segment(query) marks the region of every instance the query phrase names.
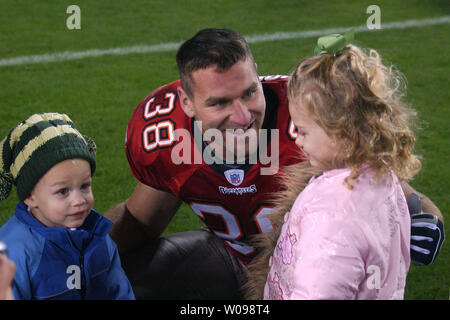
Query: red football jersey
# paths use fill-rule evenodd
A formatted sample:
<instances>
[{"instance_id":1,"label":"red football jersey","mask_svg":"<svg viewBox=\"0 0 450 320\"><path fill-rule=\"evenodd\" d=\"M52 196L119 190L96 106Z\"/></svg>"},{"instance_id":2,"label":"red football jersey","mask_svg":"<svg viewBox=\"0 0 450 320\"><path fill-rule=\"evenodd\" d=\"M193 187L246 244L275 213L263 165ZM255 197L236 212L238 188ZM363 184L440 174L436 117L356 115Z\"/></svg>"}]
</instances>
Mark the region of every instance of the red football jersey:
<instances>
[{"instance_id":1,"label":"red football jersey","mask_svg":"<svg viewBox=\"0 0 450 320\"><path fill-rule=\"evenodd\" d=\"M273 225L263 216L274 207L271 201L273 195L280 187L277 177L278 173L274 175L261 174L263 168L268 168L274 164L258 158L256 163L249 163L241 165L208 164L202 156L204 150L201 141L201 134L193 118L189 118L180 107L177 94L177 88L180 84L179 80L155 90L140 103L134 111L127 128L126 141L126 152L132 174L141 182L154 188L168 192L189 204L192 209L216 235L222 238L231 252L247 264L255 252L254 248L245 244L251 235L271 230ZM266 100L266 111L263 129L267 129L269 139L266 150L260 151L272 156L272 148L278 147L278 168L304 160L294 142L296 133L289 115L286 93L288 76L270 76L261 78Z\"/></svg>"}]
</instances>

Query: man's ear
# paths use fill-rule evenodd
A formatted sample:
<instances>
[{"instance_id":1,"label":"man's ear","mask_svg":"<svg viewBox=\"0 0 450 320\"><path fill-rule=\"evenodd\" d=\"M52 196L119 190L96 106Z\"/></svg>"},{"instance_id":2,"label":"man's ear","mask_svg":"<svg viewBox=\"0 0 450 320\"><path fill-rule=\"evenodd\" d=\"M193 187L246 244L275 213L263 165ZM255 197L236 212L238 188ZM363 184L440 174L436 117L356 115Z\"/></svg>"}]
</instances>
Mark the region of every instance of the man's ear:
<instances>
[{"instance_id":1,"label":"man's ear","mask_svg":"<svg viewBox=\"0 0 450 320\"><path fill-rule=\"evenodd\" d=\"M190 98L180 85L177 89L178 96L181 108L182 108L185 113L189 118L193 118L194 117L193 104L192 100Z\"/></svg>"}]
</instances>

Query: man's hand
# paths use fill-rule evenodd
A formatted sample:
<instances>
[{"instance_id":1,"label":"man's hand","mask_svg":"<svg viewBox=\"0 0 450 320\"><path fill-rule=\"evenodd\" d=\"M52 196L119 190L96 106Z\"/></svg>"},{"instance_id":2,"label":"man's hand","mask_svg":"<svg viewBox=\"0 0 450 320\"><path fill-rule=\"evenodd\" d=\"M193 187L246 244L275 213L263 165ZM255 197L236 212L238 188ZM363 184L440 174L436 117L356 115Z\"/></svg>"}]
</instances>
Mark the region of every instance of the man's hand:
<instances>
[{"instance_id":1,"label":"man's hand","mask_svg":"<svg viewBox=\"0 0 450 320\"><path fill-rule=\"evenodd\" d=\"M410 248L411 260L415 265L429 265L435 260L441 248L445 238L443 224L438 218L437 216L429 213L424 213L422 210L422 206L420 198L417 194L413 193L406 198L411 219L411 244Z\"/></svg>"}]
</instances>

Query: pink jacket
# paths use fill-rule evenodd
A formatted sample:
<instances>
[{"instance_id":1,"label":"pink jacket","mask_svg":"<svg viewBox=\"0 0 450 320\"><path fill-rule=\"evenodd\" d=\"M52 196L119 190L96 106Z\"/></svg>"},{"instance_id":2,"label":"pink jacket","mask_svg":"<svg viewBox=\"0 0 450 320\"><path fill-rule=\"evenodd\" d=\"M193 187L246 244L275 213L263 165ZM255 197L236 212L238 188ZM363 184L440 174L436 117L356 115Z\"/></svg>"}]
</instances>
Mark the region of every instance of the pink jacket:
<instances>
[{"instance_id":1,"label":"pink jacket","mask_svg":"<svg viewBox=\"0 0 450 320\"><path fill-rule=\"evenodd\" d=\"M406 278L410 263L410 219L404 194L396 176L392 174L374 183L370 170L364 169L351 191L342 182L350 174L350 169L334 169L326 172L318 178L313 178L303 192L299 194L290 212L286 213L284 222L274 253L269 262L270 270L264 290L264 299L403 299Z\"/></svg>"}]
</instances>

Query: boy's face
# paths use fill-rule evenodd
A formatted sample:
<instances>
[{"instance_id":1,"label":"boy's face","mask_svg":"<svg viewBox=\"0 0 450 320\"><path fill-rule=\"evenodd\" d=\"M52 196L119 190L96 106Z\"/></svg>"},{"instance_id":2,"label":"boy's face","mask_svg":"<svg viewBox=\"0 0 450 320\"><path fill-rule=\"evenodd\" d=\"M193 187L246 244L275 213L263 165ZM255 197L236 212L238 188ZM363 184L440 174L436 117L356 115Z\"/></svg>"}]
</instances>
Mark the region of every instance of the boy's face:
<instances>
[{"instance_id":1,"label":"boy's face","mask_svg":"<svg viewBox=\"0 0 450 320\"><path fill-rule=\"evenodd\" d=\"M31 214L42 223L49 227L55 227L76 228L81 226L88 215L94 203L94 199L91 188L91 171L89 162L83 159L70 159L61 162L52 167L38 182L35 186L29 197L23 201L31 208Z\"/></svg>"}]
</instances>

